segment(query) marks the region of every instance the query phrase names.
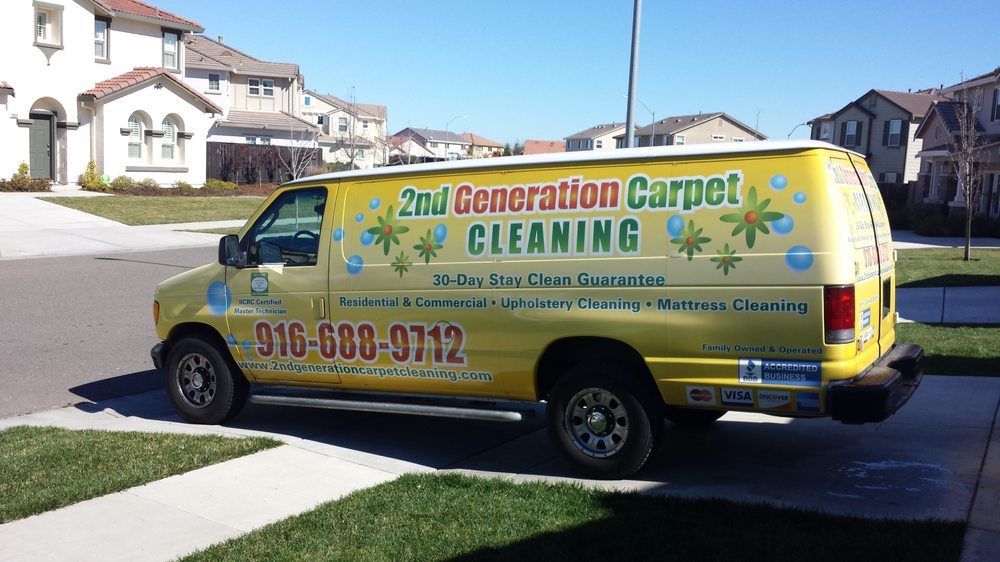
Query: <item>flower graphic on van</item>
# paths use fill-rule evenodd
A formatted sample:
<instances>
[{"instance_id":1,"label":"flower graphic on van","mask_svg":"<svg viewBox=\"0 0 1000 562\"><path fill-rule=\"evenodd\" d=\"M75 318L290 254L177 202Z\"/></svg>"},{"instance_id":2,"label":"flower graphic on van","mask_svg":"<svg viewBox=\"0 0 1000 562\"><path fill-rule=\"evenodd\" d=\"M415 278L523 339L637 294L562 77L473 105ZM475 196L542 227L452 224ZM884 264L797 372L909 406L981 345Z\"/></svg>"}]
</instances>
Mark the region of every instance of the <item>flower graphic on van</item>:
<instances>
[{"instance_id":1,"label":"flower graphic on van","mask_svg":"<svg viewBox=\"0 0 1000 562\"><path fill-rule=\"evenodd\" d=\"M393 207L391 204L387 209L385 217L377 217L379 224L366 230L367 233L375 236L375 244L383 246L384 255L388 256L391 244L401 244L398 235L408 232L409 228L405 226L396 225L398 219L395 216Z\"/></svg>"},{"instance_id":2,"label":"flower graphic on van","mask_svg":"<svg viewBox=\"0 0 1000 562\"><path fill-rule=\"evenodd\" d=\"M679 245L678 252L687 254L688 261L691 261L695 252L702 253L702 245L711 241L712 238L700 236L704 228L696 228L693 220L690 220L686 229L681 232L679 236L670 240L671 243Z\"/></svg>"},{"instance_id":3,"label":"flower graphic on van","mask_svg":"<svg viewBox=\"0 0 1000 562\"><path fill-rule=\"evenodd\" d=\"M420 243L413 246L414 249L419 251L419 256L425 259L425 264L429 264L431 257L437 257L436 250L443 248L443 244L437 243L432 232L429 228L425 237L420 237Z\"/></svg>"},{"instance_id":4,"label":"flower graphic on van","mask_svg":"<svg viewBox=\"0 0 1000 562\"><path fill-rule=\"evenodd\" d=\"M401 251L400 253L391 264L397 273L398 272L401 278L407 272L409 267L412 266L412 262L409 260L409 256L407 256Z\"/></svg>"},{"instance_id":5,"label":"flower graphic on van","mask_svg":"<svg viewBox=\"0 0 1000 562\"><path fill-rule=\"evenodd\" d=\"M736 253L735 249L731 249L727 242L722 250L717 250L717 256L712 258L711 261L717 263L716 269L723 269L724 275L728 275L730 269L734 269L736 267L736 263L742 261L743 258L735 255Z\"/></svg>"},{"instance_id":6,"label":"flower graphic on van","mask_svg":"<svg viewBox=\"0 0 1000 562\"><path fill-rule=\"evenodd\" d=\"M770 230L765 223L781 219L785 214L766 210L771 201L770 197L758 203L756 187L751 186L748 193L747 203L742 213L731 213L722 215L719 220L729 223L737 223L731 234L735 236L744 231L748 248L753 248L758 230L763 234L769 234Z\"/></svg>"}]
</instances>

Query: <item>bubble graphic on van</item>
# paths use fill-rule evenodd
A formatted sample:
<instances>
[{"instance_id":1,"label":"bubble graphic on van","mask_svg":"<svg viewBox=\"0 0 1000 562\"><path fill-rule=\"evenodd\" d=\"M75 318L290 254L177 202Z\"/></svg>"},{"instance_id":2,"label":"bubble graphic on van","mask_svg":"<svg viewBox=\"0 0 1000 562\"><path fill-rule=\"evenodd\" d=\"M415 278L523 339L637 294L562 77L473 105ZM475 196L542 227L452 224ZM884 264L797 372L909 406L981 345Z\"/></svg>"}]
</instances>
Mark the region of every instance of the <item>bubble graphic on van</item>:
<instances>
[{"instance_id":1,"label":"bubble graphic on van","mask_svg":"<svg viewBox=\"0 0 1000 562\"><path fill-rule=\"evenodd\" d=\"M343 238L344 234L344 230L339 227L334 230L333 235L333 240L337 242L340 242Z\"/></svg>"},{"instance_id":2,"label":"bubble graphic on van","mask_svg":"<svg viewBox=\"0 0 1000 562\"><path fill-rule=\"evenodd\" d=\"M445 224L441 223L436 226L433 232L434 240L439 243L443 243L447 236L447 228Z\"/></svg>"},{"instance_id":3,"label":"bubble graphic on van","mask_svg":"<svg viewBox=\"0 0 1000 562\"><path fill-rule=\"evenodd\" d=\"M798 192L794 194L793 199L795 203L800 205L804 203L807 199L806 193L802 192Z\"/></svg>"},{"instance_id":4,"label":"bubble graphic on van","mask_svg":"<svg viewBox=\"0 0 1000 562\"><path fill-rule=\"evenodd\" d=\"M347 272L351 275L358 275L361 271L363 267L363 259L358 255L353 255L348 259L346 267Z\"/></svg>"},{"instance_id":5,"label":"bubble graphic on van","mask_svg":"<svg viewBox=\"0 0 1000 562\"><path fill-rule=\"evenodd\" d=\"M234 347L238 345L237 341L234 335L230 333L230 334L227 335L226 340L227 344Z\"/></svg>"},{"instance_id":6,"label":"bubble graphic on van","mask_svg":"<svg viewBox=\"0 0 1000 562\"><path fill-rule=\"evenodd\" d=\"M787 185L787 179L784 175L780 174L775 174L770 180L770 184L771 188L777 191L783 190Z\"/></svg>"},{"instance_id":7,"label":"bubble graphic on van","mask_svg":"<svg viewBox=\"0 0 1000 562\"><path fill-rule=\"evenodd\" d=\"M363 246L367 246L371 245L374 240L374 235L366 230L361 233L360 240Z\"/></svg>"},{"instance_id":8,"label":"bubble graphic on van","mask_svg":"<svg viewBox=\"0 0 1000 562\"><path fill-rule=\"evenodd\" d=\"M244 351L248 351L253 347L253 343L249 340L244 340L242 343L242 348Z\"/></svg>"},{"instance_id":9,"label":"bubble graphic on van","mask_svg":"<svg viewBox=\"0 0 1000 562\"><path fill-rule=\"evenodd\" d=\"M361 222L364 220L364 216L363 213L358 213L355 218L356 222Z\"/></svg>"},{"instance_id":10,"label":"bubble graphic on van","mask_svg":"<svg viewBox=\"0 0 1000 562\"><path fill-rule=\"evenodd\" d=\"M374 211L378 209L381 203L379 198L372 198L369 204L369 208Z\"/></svg>"},{"instance_id":11,"label":"bubble graphic on van","mask_svg":"<svg viewBox=\"0 0 1000 562\"><path fill-rule=\"evenodd\" d=\"M782 236L789 234L793 230L794 222L790 215L785 214L781 219L772 222L771 226L777 235Z\"/></svg>"},{"instance_id":12,"label":"bubble graphic on van","mask_svg":"<svg viewBox=\"0 0 1000 562\"><path fill-rule=\"evenodd\" d=\"M807 247L801 245L797 245L790 248L786 254L786 262L791 269L798 271L803 271L807 270L813 265L814 257L812 251Z\"/></svg>"},{"instance_id":13,"label":"bubble graphic on van","mask_svg":"<svg viewBox=\"0 0 1000 562\"><path fill-rule=\"evenodd\" d=\"M216 281L208 286L206 293L206 302L210 313L214 315L224 315L232 303L232 294L224 282L220 281Z\"/></svg>"},{"instance_id":14,"label":"bubble graphic on van","mask_svg":"<svg viewBox=\"0 0 1000 562\"><path fill-rule=\"evenodd\" d=\"M669 218L666 224L667 232L672 239L680 236L680 234L684 227L684 219L679 215L675 215Z\"/></svg>"}]
</instances>

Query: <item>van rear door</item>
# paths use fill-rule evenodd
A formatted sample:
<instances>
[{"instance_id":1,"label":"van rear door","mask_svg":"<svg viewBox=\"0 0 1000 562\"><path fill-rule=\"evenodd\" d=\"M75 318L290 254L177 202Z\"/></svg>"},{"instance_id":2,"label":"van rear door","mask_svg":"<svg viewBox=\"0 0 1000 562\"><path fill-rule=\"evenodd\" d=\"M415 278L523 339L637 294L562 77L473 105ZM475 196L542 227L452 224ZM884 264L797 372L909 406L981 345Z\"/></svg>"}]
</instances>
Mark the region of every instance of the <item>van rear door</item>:
<instances>
[{"instance_id":1,"label":"van rear door","mask_svg":"<svg viewBox=\"0 0 1000 562\"><path fill-rule=\"evenodd\" d=\"M866 367L879 358L882 352L879 340L881 309L881 272L878 252L879 238L863 176L853 162L853 158L845 154L830 157L830 171L840 199L840 207L847 216L838 218L849 222L849 231L853 247L855 318L855 343L857 347L857 361L859 369ZM875 193L881 210L881 201L876 188Z\"/></svg>"}]
</instances>

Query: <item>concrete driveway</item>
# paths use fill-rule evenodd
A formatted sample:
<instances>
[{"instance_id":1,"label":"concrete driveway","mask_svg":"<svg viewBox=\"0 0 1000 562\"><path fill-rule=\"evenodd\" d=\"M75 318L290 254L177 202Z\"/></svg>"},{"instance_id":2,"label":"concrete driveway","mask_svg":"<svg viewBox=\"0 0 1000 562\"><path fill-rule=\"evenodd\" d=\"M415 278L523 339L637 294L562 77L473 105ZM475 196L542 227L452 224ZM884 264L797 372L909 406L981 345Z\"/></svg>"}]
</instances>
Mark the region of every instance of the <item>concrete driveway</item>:
<instances>
[{"instance_id":1,"label":"concrete driveway","mask_svg":"<svg viewBox=\"0 0 1000 562\"><path fill-rule=\"evenodd\" d=\"M0 259L48 256L94 254L130 250L147 250L206 246L218 244L219 235L168 230L162 228L134 227L52 203L40 200L37 194L0 193ZM60 193L43 195L68 195Z\"/></svg>"}]
</instances>

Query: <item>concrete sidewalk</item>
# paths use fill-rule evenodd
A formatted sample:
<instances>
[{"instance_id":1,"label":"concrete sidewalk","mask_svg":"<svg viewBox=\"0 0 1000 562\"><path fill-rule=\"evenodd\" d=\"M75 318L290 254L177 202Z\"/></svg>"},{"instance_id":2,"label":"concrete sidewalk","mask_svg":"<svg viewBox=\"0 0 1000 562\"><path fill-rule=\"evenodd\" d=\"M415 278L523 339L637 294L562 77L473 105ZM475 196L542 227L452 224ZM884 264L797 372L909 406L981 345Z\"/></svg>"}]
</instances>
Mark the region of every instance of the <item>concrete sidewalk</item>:
<instances>
[{"instance_id":1,"label":"concrete sidewalk","mask_svg":"<svg viewBox=\"0 0 1000 562\"><path fill-rule=\"evenodd\" d=\"M0 429L16 425L53 425L77 429L133 430L270 436L285 442L285 446L0 526L0 558L170 559L358 489L388 480L404 472L441 469L523 480L568 481L591 486L690 497L712 497L817 510L844 515L897 518L933 518L970 521L968 553L1000 550L1000 433L995 426L1000 394L999 378L928 376L912 400L896 415L879 425L847 426L824 419L792 419L745 413L728 413L710 430L692 431L666 426L663 446L645 470L632 480L608 482L579 479L548 444L540 416L520 425L249 405L229 426L196 426L179 422L161 391L0 420Z\"/></svg>"},{"instance_id":2,"label":"concrete sidewalk","mask_svg":"<svg viewBox=\"0 0 1000 562\"><path fill-rule=\"evenodd\" d=\"M896 292L896 309L902 322L973 324L1000 324L1000 286L988 286L986 287L951 287L899 288Z\"/></svg>"},{"instance_id":3,"label":"concrete sidewalk","mask_svg":"<svg viewBox=\"0 0 1000 562\"><path fill-rule=\"evenodd\" d=\"M95 254L119 251L155 250L216 245L220 235L214 234L176 231L172 228L150 227L133 227L70 208L40 200L36 194L6 194L0 194L0 259L48 256ZM204 223L195 223L197 228L205 228ZM213 223L208 228L218 227Z\"/></svg>"},{"instance_id":4,"label":"concrete sidewalk","mask_svg":"<svg viewBox=\"0 0 1000 562\"><path fill-rule=\"evenodd\" d=\"M965 241L963 237L929 237L919 235L909 230L893 230L891 234L894 248L899 249L944 248L951 248L964 247ZM971 241L971 246L978 248L1000 248L1000 238L974 237Z\"/></svg>"}]
</instances>

